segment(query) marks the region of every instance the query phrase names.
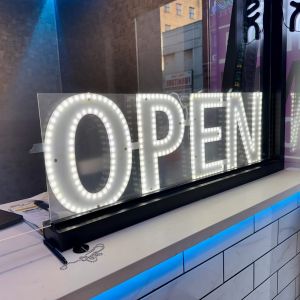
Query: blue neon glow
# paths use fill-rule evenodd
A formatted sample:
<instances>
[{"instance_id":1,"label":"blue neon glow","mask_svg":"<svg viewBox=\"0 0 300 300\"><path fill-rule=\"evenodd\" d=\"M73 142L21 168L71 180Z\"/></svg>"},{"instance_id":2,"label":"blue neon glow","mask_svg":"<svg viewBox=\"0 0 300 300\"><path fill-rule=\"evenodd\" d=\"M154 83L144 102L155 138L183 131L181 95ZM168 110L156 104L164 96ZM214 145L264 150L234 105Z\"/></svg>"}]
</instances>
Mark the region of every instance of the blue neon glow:
<instances>
[{"instance_id":1,"label":"blue neon glow","mask_svg":"<svg viewBox=\"0 0 300 300\"><path fill-rule=\"evenodd\" d=\"M158 278L159 278L160 283L163 278L167 279L170 275L168 274L172 273L172 276L178 276L183 273L183 257L181 253L173 257L136 276L113 288L91 299L93 300L109 300L132 299L136 299L150 292L155 288L159 287Z\"/></svg>"},{"instance_id":2,"label":"blue neon glow","mask_svg":"<svg viewBox=\"0 0 300 300\"><path fill-rule=\"evenodd\" d=\"M265 226L271 223L283 215L287 213L296 208L297 208L298 203L299 193L297 193L287 198L268 208L260 212L255 215L255 220L256 226Z\"/></svg>"},{"instance_id":3,"label":"blue neon glow","mask_svg":"<svg viewBox=\"0 0 300 300\"><path fill-rule=\"evenodd\" d=\"M41 9L39 17L37 22L32 36L31 45L37 44L39 37L40 39L42 35L44 39L45 38L44 34L55 33L56 35L55 22L55 0L43 0L43 5Z\"/></svg>"},{"instance_id":4,"label":"blue neon glow","mask_svg":"<svg viewBox=\"0 0 300 300\"><path fill-rule=\"evenodd\" d=\"M188 262L198 259L199 264L214 255L225 249L227 245L231 245L254 232L255 228L253 223L258 222L265 222L266 225L274 221L297 207L300 193L297 193L260 212L253 216L229 228L206 240L192 247L164 262L148 270L97 296L91 300L109 300L116 299L120 300L125 299L137 299L157 288L157 280L160 279L159 282L164 282L163 278L177 269L179 265L183 265L183 254L186 267L185 272L188 268Z\"/></svg>"},{"instance_id":5,"label":"blue neon glow","mask_svg":"<svg viewBox=\"0 0 300 300\"><path fill-rule=\"evenodd\" d=\"M35 25L32 29L31 37L28 43L20 61L15 76L14 85L16 85L9 90L18 91L20 86L31 86L34 84L38 85L38 82L33 82L33 78L32 74L40 74L42 78L44 72L43 65L47 64L53 66L58 65L58 46L55 17L55 0L44 0L39 3L39 10ZM43 86L42 91L44 92L48 92L47 87Z\"/></svg>"},{"instance_id":6,"label":"blue neon glow","mask_svg":"<svg viewBox=\"0 0 300 300\"><path fill-rule=\"evenodd\" d=\"M233 226L194 246L184 251L185 271L186 271L198 264L203 262L213 256L219 253L230 246L239 241L244 237L248 236L254 232L254 219L255 218L251 217Z\"/></svg>"}]
</instances>

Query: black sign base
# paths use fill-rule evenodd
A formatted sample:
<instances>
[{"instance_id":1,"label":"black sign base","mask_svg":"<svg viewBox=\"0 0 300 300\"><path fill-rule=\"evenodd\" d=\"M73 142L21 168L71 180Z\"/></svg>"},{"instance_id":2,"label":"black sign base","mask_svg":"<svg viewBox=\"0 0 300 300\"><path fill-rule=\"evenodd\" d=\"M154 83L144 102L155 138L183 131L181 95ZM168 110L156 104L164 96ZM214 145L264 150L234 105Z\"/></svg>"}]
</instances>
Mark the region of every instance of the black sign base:
<instances>
[{"instance_id":1,"label":"black sign base","mask_svg":"<svg viewBox=\"0 0 300 300\"><path fill-rule=\"evenodd\" d=\"M229 172L225 176L222 174L201 181L192 182L186 185L180 186L152 195L114 205L100 210L95 210L84 214L78 215L52 223L49 227L45 226L44 233L44 238L61 252L74 247L81 247L82 245L106 235L169 211L213 195L266 176L283 169L283 163L276 161L270 161L264 163Z\"/></svg>"}]
</instances>

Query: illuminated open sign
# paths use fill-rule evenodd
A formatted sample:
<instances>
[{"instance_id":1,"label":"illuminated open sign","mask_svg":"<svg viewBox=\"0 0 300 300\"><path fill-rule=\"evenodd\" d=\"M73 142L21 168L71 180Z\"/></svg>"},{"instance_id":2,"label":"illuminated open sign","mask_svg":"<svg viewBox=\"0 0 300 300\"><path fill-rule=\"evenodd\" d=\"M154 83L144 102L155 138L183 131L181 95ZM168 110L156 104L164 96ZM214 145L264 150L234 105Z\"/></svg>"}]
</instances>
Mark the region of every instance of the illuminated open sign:
<instances>
[{"instance_id":1,"label":"illuminated open sign","mask_svg":"<svg viewBox=\"0 0 300 300\"><path fill-rule=\"evenodd\" d=\"M241 93L214 93L210 94L198 93L191 95L189 99L189 117L185 116L183 108L179 101L170 95L160 94L139 94L135 96L138 133L138 145L142 194L148 194L160 190L159 158L169 155L178 149L182 142L184 134L187 130L190 138L190 157L191 181L237 168L237 140L239 134L248 165L261 161L262 101L262 93L252 93L249 105L251 112L251 123L247 120L245 107ZM88 93L72 96L62 101L54 110L47 125L44 141L44 150L46 167L49 184L53 193L60 204L71 212L78 213L115 203L121 198L128 184L131 175L132 165L132 142L130 129L127 120L119 107L110 99L101 95ZM76 161L75 146L76 132L80 121L87 115L92 115L100 119L104 125L108 137L110 153L110 167L109 176L105 186L99 191L92 193L83 186L78 173ZM205 111L210 110L224 108L225 112L225 120L224 124L226 135L222 136L222 127L205 127ZM220 141L225 139L226 144L225 159L212 162L207 162L206 144ZM162 139L157 136L157 113L164 113L168 123L168 132Z\"/></svg>"}]
</instances>

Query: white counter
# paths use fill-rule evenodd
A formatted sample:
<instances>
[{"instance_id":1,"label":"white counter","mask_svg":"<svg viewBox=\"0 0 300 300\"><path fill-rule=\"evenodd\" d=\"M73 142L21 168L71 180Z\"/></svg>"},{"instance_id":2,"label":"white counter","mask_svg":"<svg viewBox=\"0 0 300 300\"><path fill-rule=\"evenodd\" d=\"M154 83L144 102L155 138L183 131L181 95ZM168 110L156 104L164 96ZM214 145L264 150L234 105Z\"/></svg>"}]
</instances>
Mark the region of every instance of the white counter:
<instances>
[{"instance_id":1,"label":"white counter","mask_svg":"<svg viewBox=\"0 0 300 300\"><path fill-rule=\"evenodd\" d=\"M13 239L0 242L0 291L2 299L55 299L59 298L70 299L84 299L95 295L179 253L188 248L270 206L292 194L300 190L300 170L285 170L275 174L183 207L123 230L90 243L91 247L100 242L104 244L105 248L97 263L79 263L71 265L66 271L61 271L59 262L42 243L42 237L37 233L33 233ZM6 237L28 231L27 225L21 224L0 232L0 240ZM64 254L68 261L76 260L78 256L67 250Z\"/></svg>"}]
</instances>

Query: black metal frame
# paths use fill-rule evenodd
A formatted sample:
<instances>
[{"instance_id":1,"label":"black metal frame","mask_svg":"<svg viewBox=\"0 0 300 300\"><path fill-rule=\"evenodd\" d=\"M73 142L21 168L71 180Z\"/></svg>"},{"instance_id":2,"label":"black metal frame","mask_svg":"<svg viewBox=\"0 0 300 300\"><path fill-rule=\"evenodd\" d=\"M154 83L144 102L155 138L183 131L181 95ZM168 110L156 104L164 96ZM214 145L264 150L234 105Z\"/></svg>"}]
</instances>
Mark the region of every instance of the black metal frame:
<instances>
[{"instance_id":1,"label":"black metal frame","mask_svg":"<svg viewBox=\"0 0 300 300\"><path fill-rule=\"evenodd\" d=\"M282 32L282 1L265 0L264 27L264 33L263 74L262 78L263 82L264 111L263 124L265 132L269 139L264 139L264 150L270 159L257 164L211 177L207 179L196 181L160 192L99 210L53 222L50 227L44 229L44 238L62 251L82 244L121 229L182 206L216 194L274 173L284 168L285 92L286 47Z\"/></svg>"}]
</instances>

